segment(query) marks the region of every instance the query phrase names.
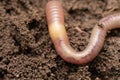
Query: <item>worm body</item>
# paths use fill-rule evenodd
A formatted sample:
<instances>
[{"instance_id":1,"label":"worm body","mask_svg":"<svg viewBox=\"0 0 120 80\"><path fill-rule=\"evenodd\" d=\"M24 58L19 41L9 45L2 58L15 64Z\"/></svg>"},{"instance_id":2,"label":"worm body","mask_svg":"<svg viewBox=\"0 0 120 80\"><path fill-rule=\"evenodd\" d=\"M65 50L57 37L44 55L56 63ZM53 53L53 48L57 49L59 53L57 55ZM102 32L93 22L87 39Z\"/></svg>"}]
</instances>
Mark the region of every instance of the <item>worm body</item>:
<instances>
[{"instance_id":1,"label":"worm body","mask_svg":"<svg viewBox=\"0 0 120 80\"><path fill-rule=\"evenodd\" d=\"M103 45L104 41L107 31L115 28L120 28L120 22L119 24L120 18L120 14L111 15L104 18L99 21L98 24L96 24L93 30L91 35L90 40L87 46L84 51L79 52L75 51L70 45L66 31L64 25L64 15L62 5L61 6L60 2L53 0L55 1L51 1L47 3L46 8L46 14L48 25L49 33L53 43L54 43L55 48L58 54L66 61L70 63L77 64L85 64L91 61L97 56Z\"/></svg>"}]
</instances>

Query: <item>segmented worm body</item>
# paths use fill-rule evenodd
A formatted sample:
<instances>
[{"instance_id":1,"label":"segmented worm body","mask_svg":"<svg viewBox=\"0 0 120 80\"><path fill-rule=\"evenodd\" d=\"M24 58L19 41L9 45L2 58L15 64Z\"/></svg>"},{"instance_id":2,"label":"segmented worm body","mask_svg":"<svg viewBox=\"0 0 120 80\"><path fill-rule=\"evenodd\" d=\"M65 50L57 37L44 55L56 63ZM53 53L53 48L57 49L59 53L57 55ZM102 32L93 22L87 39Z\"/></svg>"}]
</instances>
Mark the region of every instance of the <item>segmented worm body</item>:
<instances>
[{"instance_id":1,"label":"segmented worm body","mask_svg":"<svg viewBox=\"0 0 120 80\"><path fill-rule=\"evenodd\" d=\"M97 23L99 24L96 24L93 30L91 35L90 40L87 46L84 51L79 52L75 51L70 45L70 43L68 39L64 25L64 15L62 6L60 2L53 0L55 1L51 1L47 3L46 8L46 14L48 25L49 33L53 43L54 43L55 48L58 54L66 61L70 63L77 64L85 64L91 61L97 56L103 45L104 41L107 31L108 31L115 28L120 28L120 22L119 24L120 18L120 14L116 14L108 16L102 19Z\"/></svg>"}]
</instances>

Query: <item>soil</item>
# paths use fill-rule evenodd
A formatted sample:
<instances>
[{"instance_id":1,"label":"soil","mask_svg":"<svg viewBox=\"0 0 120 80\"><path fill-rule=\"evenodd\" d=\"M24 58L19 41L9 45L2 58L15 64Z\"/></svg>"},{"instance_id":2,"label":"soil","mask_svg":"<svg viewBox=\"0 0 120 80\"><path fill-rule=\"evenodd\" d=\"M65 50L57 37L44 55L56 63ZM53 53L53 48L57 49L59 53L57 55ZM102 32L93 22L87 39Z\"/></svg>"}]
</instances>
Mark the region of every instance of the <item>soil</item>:
<instances>
[{"instance_id":1,"label":"soil","mask_svg":"<svg viewBox=\"0 0 120 80\"><path fill-rule=\"evenodd\" d=\"M91 62L85 65L76 65L65 62L64 60L60 58L55 50L53 43L51 41L48 30L45 13L45 7L46 3L50 0L0 0L0 80L120 80L120 29L115 29L111 31L109 31L105 40L105 42L102 49L97 57ZM67 33L69 37L70 43L73 48L77 50L84 50L89 41L89 37L91 33L93 28L98 21L105 16L110 14L117 13L120 11L120 0L59 0L62 2L65 14L65 27L67 31ZM87 35L82 35L78 30L77 32L76 27L80 27L83 31L87 32Z\"/></svg>"}]
</instances>

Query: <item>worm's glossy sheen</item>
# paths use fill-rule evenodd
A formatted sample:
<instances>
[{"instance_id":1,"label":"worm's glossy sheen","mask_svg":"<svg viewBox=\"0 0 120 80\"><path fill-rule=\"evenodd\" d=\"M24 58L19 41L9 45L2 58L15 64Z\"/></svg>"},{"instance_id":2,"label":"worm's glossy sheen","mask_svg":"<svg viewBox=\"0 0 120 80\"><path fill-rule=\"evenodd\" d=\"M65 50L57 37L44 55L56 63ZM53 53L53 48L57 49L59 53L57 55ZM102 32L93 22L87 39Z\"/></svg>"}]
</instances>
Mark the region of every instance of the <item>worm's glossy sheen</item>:
<instances>
[{"instance_id":1,"label":"worm's glossy sheen","mask_svg":"<svg viewBox=\"0 0 120 80\"><path fill-rule=\"evenodd\" d=\"M70 63L77 64L85 64L91 61L97 56L103 45L104 41L107 31L115 28L120 28L120 22L119 24L120 18L120 14L116 14L108 16L102 19L97 23L99 24L96 24L93 30L91 35L90 40L87 46L84 51L79 52L75 51L70 45L66 31L64 25L64 15L62 6L60 2L53 0L55 1L51 1L47 3L46 8L46 15L48 24L49 32L51 38L57 52L64 60Z\"/></svg>"}]
</instances>

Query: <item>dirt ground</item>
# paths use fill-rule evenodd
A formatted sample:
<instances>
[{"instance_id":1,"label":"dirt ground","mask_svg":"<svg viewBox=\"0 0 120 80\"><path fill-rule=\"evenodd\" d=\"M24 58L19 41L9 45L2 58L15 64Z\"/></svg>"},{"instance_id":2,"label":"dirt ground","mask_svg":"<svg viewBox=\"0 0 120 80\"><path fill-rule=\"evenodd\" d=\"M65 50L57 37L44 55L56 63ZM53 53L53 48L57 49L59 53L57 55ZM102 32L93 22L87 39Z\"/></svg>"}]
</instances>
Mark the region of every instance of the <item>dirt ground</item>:
<instances>
[{"instance_id":1,"label":"dirt ground","mask_svg":"<svg viewBox=\"0 0 120 80\"><path fill-rule=\"evenodd\" d=\"M102 49L97 57L91 62L85 65L75 65L68 63L67 63L61 59L55 51L53 43L52 43L49 35L48 30L45 13L45 7L46 3L50 0L0 0L0 80L120 80L120 29L115 29L111 31L109 31L107 36L105 40L105 43ZM107 15L120 12L120 0L59 0L62 2L65 14L65 27L67 31L67 33L69 37L70 43L73 48L80 51L85 49L86 45L88 44L89 38L89 37L94 26L100 19ZM84 31L88 33L88 35L86 36L79 33L81 32L76 31L75 27L79 27L80 28Z\"/></svg>"}]
</instances>

